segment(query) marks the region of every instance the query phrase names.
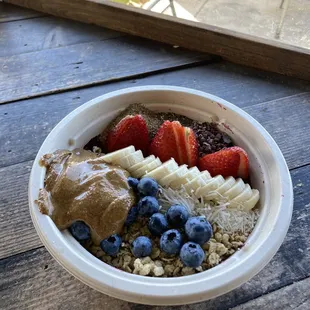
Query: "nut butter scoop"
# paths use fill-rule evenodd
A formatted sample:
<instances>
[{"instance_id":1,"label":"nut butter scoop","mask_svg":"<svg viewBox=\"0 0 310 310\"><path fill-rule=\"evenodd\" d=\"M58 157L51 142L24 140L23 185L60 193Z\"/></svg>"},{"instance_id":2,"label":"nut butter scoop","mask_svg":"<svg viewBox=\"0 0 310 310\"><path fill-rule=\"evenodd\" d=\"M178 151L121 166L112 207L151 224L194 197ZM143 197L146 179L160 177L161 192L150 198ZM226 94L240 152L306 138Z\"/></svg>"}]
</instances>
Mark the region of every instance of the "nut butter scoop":
<instances>
[{"instance_id":1,"label":"nut butter scoop","mask_svg":"<svg viewBox=\"0 0 310 310\"><path fill-rule=\"evenodd\" d=\"M84 221L90 228L93 242L98 245L100 241L115 233L120 233L127 217L128 212L135 202L134 192L127 183L128 172L122 168L105 163L97 154L81 149L76 149L72 151L64 150L59 150L51 154L44 155L41 160L41 164L46 167L45 187L39 191L38 205L41 212L50 216L58 228L62 230L70 227L72 223L78 220Z\"/></svg>"}]
</instances>

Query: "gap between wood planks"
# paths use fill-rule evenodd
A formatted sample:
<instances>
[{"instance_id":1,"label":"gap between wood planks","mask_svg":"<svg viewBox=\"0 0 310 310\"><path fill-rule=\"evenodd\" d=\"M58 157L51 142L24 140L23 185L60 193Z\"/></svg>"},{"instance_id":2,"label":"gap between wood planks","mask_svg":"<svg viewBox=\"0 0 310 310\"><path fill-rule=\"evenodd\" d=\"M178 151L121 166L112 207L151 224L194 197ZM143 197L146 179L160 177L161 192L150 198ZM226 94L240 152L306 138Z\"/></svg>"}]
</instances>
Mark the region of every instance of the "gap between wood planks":
<instances>
[{"instance_id":1,"label":"gap between wood planks","mask_svg":"<svg viewBox=\"0 0 310 310\"><path fill-rule=\"evenodd\" d=\"M203 60L200 59L189 61L189 63L179 64L175 64L170 67L161 68L146 72L133 74L117 78L110 78L104 81L101 80L88 83L88 84L77 85L67 86L61 89L54 89L40 93L34 94L30 96L22 96L12 100L8 99L2 102L0 98L0 105L5 104L17 102L19 101L32 99L57 94L59 94L74 90L81 90L87 88L115 83L119 82L128 81L134 79L139 79L151 76L151 75L164 73L173 71L202 66L209 64L219 63L222 60L216 56L213 56L209 58L211 59Z\"/></svg>"},{"instance_id":2,"label":"gap between wood planks","mask_svg":"<svg viewBox=\"0 0 310 310\"><path fill-rule=\"evenodd\" d=\"M293 309L298 309L302 305L309 306L302 309L310 309L310 276L300 280L276 290L270 291L270 292L245 303L238 305L230 310L250 310L273 309L280 309L284 310ZM263 308L267 306L269 308Z\"/></svg>"}]
</instances>

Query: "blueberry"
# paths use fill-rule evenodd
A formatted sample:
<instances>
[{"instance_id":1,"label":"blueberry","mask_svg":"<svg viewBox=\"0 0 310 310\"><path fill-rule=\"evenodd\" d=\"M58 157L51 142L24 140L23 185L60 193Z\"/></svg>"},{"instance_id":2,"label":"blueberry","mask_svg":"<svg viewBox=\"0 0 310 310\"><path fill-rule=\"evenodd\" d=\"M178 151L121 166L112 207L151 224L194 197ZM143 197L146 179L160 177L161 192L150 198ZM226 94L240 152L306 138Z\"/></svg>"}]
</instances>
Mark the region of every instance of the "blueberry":
<instances>
[{"instance_id":1,"label":"blueberry","mask_svg":"<svg viewBox=\"0 0 310 310\"><path fill-rule=\"evenodd\" d=\"M132 206L128 213L126 221L125 220L125 225L128 226L129 226L135 222L137 218L139 211L138 207L136 206Z\"/></svg>"},{"instance_id":2,"label":"blueberry","mask_svg":"<svg viewBox=\"0 0 310 310\"><path fill-rule=\"evenodd\" d=\"M139 214L142 216L150 216L153 214L158 212L159 210L159 206L158 202L156 198L149 196L143 197L145 198L140 199L139 204L138 202Z\"/></svg>"},{"instance_id":3,"label":"blueberry","mask_svg":"<svg viewBox=\"0 0 310 310\"><path fill-rule=\"evenodd\" d=\"M101 241L100 246L103 251L108 255L114 256L119 252L122 241L121 237L119 235L115 234L114 234L109 237Z\"/></svg>"},{"instance_id":4,"label":"blueberry","mask_svg":"<svg viewBox=\"0 0 310 310\"><path fill-rule=\"evenodd\" d=\"M88 225L81 221L77 221L73 223L69 229L71 233L76 240L80 242L86 241L90 239L91 235L90 229Z\"/></svg>"},{"instance_id":5,"label":"blueberry","mask_svg":"<svg viewBox=\"0 0 310 310\"><path fill-rule=\"evenodd\" d=\"M180 253L180 258L184 265L188 267L196 268L199 267L202 263L204 259L205 255L203 250L199 244L192 242L186 242L182 247Z\"/></svg>"},{"instance_id":6,"label":"blueberry","mask_svg":"<svg viewBox=\"0 0 310 310\"><path fill-rule=\"evenodd\" d=\"M168 222L174 227L183 227L189 217L189 213L187 209L184 206L180 205L172 205L168 210L166 215L167 217Z\"/></svg>"},{"instance_id":7,"label":"blueberry","mask_svg":"<svg viewBox=\"0 0 310 310\"><path fill-rule=\"evenodd\" d=\"M154 213L150 218L148 224L148 228L151 233L156 236L159 236L168 229L168 223L166 217L161 213Z\"/></svg>"},{"instance_id":8,"label":"blueberry","mask_svg":"<svg viewBox=\"0 0 310 310\"><path fill-rule=\"evenodd\" d=\"M156 195L158 191L158 186L157 182L154 179L146 177L141 179L137 187L139 193L144 196L156 196Z\"/></svg>"},{"instance_id":9,"label":"blueberry","mask_svg":"<svg viewBox=\"0 0 310 310\"><path fill-rule=\"evenodd\" d=\"M152 250L152 245L151 241L148 237L142 236L140 236L133 241L133 253L136 258L148 256L151 254Z\"/></svg>"},{"instance_id":10,"label":"blueberry","mask_svg":"<svg viewBox=\"0 0 310 310\"><path fill-rule=\"evenodd\" d=\"M213 233L212 228L210 224L204 216L199 216L195 217L192 217L188 219L185 225L185 231L187 236L189 240L197 243L201 245L202 245L208 241L211 237Z\"/></svg>"},{"instance_id":11,"label":"blueberry","mask_svg":"<svg viewBox=\"0 0 310 310\"><path fill-rule=\"evenodd\" d=\"M182 244L182 237L179 231L174 229L170 229L172 230L169 230L164 233L163 234L160 239L160 246L161 250L168 254L178 254L181 248Z\"/></svg>"},{"instance_id":12,"label":"blueberry","mask_svg":"<svg viewBox=\"0 0 310 310\"><path fill-rule=\"evenodd\" d=\"M139 180L137 179L132 177L128 177L127 180L128 183L130 187L132 187L136 192L137 188L138 184L139 184Z\"/></svg>"}]
</instances>

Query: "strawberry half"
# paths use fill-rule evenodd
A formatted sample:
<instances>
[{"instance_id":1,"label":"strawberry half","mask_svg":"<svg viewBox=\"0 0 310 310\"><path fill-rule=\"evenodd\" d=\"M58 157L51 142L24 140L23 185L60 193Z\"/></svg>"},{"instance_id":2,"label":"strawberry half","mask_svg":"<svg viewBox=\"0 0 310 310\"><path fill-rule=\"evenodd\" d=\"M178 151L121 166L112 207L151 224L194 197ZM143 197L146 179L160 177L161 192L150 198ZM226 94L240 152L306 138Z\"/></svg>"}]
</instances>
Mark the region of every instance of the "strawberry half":
<instances>
[{"instance_id":1,"label":"strawberry half","mask_svg":"<svg viewBox=\"0 0 310 310\"><path fill-rule=\"evenodd\" d=\"M133 116L129 115L125 117L109 132L106 140L106 144L108 152L112 152L123 148L132 145L134 146L136 150L141 150L146 156L149 144L149 140L148 131L146 123L144 119L141 115L137 115Z\"/></svg>"},{"instance_id":2,"label":"strawberry half","mask_svg":"<svg viewBox=\"0 0 310 310\"><path fill-rule=\"evenodd\" d=\"M247 153L240 147L230 147L211 154L206 155L199 159L198 166L201 171L206 170L211 174L211 176L221 175L224 177L232 176L235 177L240 177L247 180L249 173L249 162Z\"/></svg>"},{"instance_id":3,"label":"strawberry half","mask_svg":"<svg viewBox=\"0 0 310 310\"><path fill-rule=\"evenodd\" d=\"M178 121L169 122L171 121L165 121L159 129L151 143L149 150L149 153L159 157L162 162L166 161L172 158L180 165L182 164L186 164L190 167L195 166L197 162L198 158L198 146L196 138L194 133L192 129L187 127L183 127Z\"/></svg>"}]
</instances>

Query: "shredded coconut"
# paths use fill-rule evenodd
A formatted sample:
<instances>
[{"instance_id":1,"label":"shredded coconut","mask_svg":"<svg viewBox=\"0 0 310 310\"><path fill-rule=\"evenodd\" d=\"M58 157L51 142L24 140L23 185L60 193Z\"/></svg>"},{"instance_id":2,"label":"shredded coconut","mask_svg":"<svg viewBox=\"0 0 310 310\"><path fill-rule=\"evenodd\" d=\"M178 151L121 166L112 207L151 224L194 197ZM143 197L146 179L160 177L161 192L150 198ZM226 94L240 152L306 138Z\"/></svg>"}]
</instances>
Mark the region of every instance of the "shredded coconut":
<instances>
[{"instance_id":1,"label":"shredded coconut","mask_svg":"<svg viewBox=\"0 0 310 310\"><path fill-rule=\"evenodd\" d=\"M204 215L212 223L216 223L224 232L229 233L241 232L248 235L253 229L257 221L260 212L257 210L244 211L236 208L229 208L229 203L220 201L216 203L212 200L208 201L197 197L194 193L188 194L184 188L178 190L174 190L170 188L165 188L161 187L160 189L159 202L163 210L167 210L172 204L181 204L186 207L191 215Z\"/></svg>"}]
</instances>

